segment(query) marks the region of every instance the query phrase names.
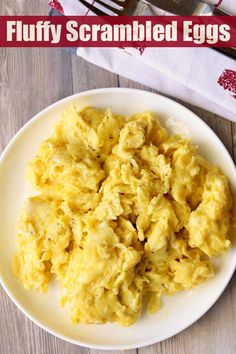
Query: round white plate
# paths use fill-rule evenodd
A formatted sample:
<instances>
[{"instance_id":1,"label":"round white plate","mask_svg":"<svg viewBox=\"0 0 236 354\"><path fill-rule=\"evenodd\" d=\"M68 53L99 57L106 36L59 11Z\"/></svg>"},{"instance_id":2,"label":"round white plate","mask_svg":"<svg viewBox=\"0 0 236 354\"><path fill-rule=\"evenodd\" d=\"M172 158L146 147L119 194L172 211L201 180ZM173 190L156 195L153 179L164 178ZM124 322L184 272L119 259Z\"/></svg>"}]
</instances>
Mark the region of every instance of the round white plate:
<instances>
[{"instance_id":1,"label":"round white plate","mask_svg":"<svg viewBox=\"0 0 236 354\"><path fill-rule=\"evenodd\" d=\"M229 178L234 198L236 194L236 171L235 166L227 150L214 133L203 121L190 111L174 101L153 93L130 89L108 88L84 92L64 99L50 106L38 114L23 127L13 139L4 152L0 161L0 277L2 285L10 297L23 312L27 316L40 326L49 332L72 343L93 348L106 349L125 349L141 347L161 341L178 333L199 319L216 301L227 285L234 271L236 264L236 244L225 255L213 260L216 267L216 276L208 282L191 291L179 293L173 297L164 297L162 309L153 316L144 313L138 322L129 328L125 328L115 324L97 325L74 325L70 323L68 309L62 309L59 305L60 290L57 283L51 284L47 295L24 290L12 273L11 262L12 257L16 250L16 224L23 201L30 192L30 188L25 178L25 170L27 162L34 156L41 142L51 134L55 123L59 118L61 113L71 102L76 101L81 108L88 105L104 108L111 107L114 112L122 114L128 114L148 110L156 114L164 125L168 119L170 123L179 122L176 126L186 134L193 138L193 143L198 144L201 154L210 161L220 167Z\"/></svg>"}]
</instances>

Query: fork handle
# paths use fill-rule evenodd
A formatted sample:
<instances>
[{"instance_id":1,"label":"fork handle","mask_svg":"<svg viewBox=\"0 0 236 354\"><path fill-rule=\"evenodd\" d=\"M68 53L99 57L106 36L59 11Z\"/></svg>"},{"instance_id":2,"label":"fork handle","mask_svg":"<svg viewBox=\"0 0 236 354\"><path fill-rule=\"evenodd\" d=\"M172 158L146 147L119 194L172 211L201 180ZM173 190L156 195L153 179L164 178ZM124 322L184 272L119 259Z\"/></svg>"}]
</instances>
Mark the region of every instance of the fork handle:
<instances>
[{"instance_id":1,"label":"fork handle","mask_svg":"<svg viewBox=\"0 0 236 354\"><path fill-rule=\"evenodd\" d=\"M236 48L234 47L221 47L219 48L213 47L211 48L235 60L236 58ZM144 6L142 7L142 5L147 5L146 6L152 5L156 6L155 1L156 0L142 0L138 2L139 5L142 10L140 12L140 8L137 14L138 15L143 15L145 11L143 10ZM215 7L212 6L212 15L219 16L229 16L229 14L224 11L220 10ZM207 4L207 0L204 0L200 2L203 2Z\"/></svg>"},{"instance_id":2,"label":"fork handle","mask_svg":"<svg viewBox=\"0 0 236 354\"><path fill-rule=\"evenodd\" d=\"M209 0L200 0L201 2L206 4L210 6L212 9L212 15L215 16L213 15L218 16L230 16L230 14L228 12L221 9L220 9L212 4Z\"/></svg>"},{"instance_id":3,"label":"fork handle","mask_svg":"<svg viewBox=\"0 0 236 354\"><path fill-rule=\"evenodd\" d=\"M212 48L218 51L232 59L236 60L236 49L235 47L231 47L215 48L216 47Z\"/></svg>"},{"instance_id":4,"label":"fork handle","mask_svg":"<svg viewBox=\"0 0 236 354\"><path fill-rule=\"evenodd\" d=\"M212 16L229 16L231 15L227 12L215 7L214 5L212 8Z\"/></svg>"},{"instance_id":5,"label":"fork handle","mask_svg":"<svg viewBox=\"0 0 236 354\"><path fill-rule=\"evenodd\" d=\"M233 59L236 59L236 48L234 47L225 47L221 48L213 48L216 49L218 51L219 51L224 54ZM231 15L227 12L217 8L213 6L212 11L212 15L215 16L229 16Z\"/></svg>"}]
</instances>

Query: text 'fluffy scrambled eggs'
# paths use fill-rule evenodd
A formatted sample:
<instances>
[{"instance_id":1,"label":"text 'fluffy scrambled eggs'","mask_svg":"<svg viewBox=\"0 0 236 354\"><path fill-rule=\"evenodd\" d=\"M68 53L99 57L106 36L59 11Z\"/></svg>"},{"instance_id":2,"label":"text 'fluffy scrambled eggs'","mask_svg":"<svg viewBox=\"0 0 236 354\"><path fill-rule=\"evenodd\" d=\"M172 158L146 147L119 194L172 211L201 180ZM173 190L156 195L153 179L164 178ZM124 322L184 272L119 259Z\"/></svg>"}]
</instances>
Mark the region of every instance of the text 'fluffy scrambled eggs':
<instances>
[{"instance_id":1,"label":"text 'fluffy scrambled eggs'","mask_svg":"<svg viewBox=\"0 0 236 354\"><path fill-rule=\"evenodd\" d=\"M227 179L217 168L212 166L196 153L196 147L179 136L169 136L153 114L146 112L127 117L112 114L110 109L104 111L88 107L77 113L74 104L66 110L58 123L52 136L42 144L35 158L29 164L27 174L38 193L27 200L21 213L18 230L18 252L13 261L14 272L26 289L38 289L45 292L53 275L60 281L62 290L62 304L70 304L71 318L74 323L104 323L111 321L128 327L140 317L144 295L149 299L148 311L155 314L160 305L160 299L163 294L173 294L183 289L190 289L212 277L214 273L208 258L224 253L230 245L228 235L232 203Z\"/></svg>"}]
</instances>

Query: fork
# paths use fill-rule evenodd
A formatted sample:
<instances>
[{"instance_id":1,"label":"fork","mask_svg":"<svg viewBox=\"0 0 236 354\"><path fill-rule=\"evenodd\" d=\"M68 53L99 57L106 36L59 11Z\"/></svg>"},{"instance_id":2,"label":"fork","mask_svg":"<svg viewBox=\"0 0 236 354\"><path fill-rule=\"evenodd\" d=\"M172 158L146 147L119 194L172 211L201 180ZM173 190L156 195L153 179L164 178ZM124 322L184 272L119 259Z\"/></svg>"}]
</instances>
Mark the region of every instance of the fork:
<instances>
[{"instance_id":1,"label":"fork","mask_svg":"<svg viewBox=\"0 0 236 354\"><path fill-rule=\"evenodd\" d=\"M133 15L142 15L144 8L143 6L139 6L140 4L151 5L157 8L162 9L175 14L184 16L195 15L224 15L226 16L230 14L218 9L212 5L207 2L207 0L188 0L190 1L182 0L108 0L108 2L101 0L96 0L91 3L87 0L79 0L80 2L95 14L101 16L110 16ZM99 4L99 7L95 6Z\"/></svg>"},{"instance_id":2,"label":"fork","mask_svg":"<svg viewBox=\"0 0 236 354\"><path fill-rule=\"evenodd\" d=\"M165 8L169 5L168 11L184 16L185 15L197 15L220 16L229 16L229 14L209 4L207 0L191 0L190 2L185 0L181 3L184 0L106 0L110 2L106 2L103 0L96 0L92 2L94 3L89 3L88 0L79 0L84 6L95 14L99 16L111 16L134 15L139 16L144 14L147 9L147 5L152 5L157 8ZM236 59L236 48L230 47L232 48L212 48L221 52L231 58ZM95 6L99 4L99 7Z\"/></svg>"}]
</instances>

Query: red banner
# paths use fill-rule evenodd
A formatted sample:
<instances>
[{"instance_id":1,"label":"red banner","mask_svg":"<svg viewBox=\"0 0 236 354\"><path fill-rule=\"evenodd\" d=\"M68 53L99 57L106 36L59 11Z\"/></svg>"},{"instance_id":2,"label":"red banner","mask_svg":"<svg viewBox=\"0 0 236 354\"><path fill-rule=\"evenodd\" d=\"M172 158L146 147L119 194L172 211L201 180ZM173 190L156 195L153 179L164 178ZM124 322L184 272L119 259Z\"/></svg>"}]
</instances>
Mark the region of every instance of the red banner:
<instances>
[{"instance_id":1,"label":"red banner","mask_svg":"<svg viewBox=\"0 0 236 354\"><path fill-rule=\"evenodd\" d=\"M172 16L116 16L108 17L88 16L64 17L58 16L54 17L46 16L2 16L0 19L0 47L121 47L134 47L138 46L149 47L236 47L236 16L190 16L186 17Z\"/></svg>"}]
</instances>

